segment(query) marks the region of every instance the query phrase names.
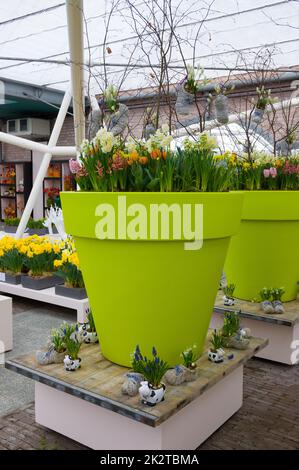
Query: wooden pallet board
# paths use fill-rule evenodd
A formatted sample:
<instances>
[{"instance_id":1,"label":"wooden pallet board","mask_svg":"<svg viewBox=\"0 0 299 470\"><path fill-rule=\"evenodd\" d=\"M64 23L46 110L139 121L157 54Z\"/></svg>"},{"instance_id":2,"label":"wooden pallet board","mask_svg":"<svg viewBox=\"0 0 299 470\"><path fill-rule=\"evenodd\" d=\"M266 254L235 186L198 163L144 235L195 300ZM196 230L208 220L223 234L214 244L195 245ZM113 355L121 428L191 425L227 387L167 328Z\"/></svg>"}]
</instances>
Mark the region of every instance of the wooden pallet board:
<instances>
[{"instance_id":1,"label":"wooden pallet board","mask_svg":"<svg viewBox=\"0 0 299 470\"><path fill-rule=\"evenodd\" d=\"M29 354L7 361L5 365L9 369L47 385L125 416L153 427L158 426L219 382L223 377L228 375L244 364L260 350L268 344L266 339L252 338L249 349L243 351L227 350L227 354L234 353L234 358L230 360L226 358L223 363L215 364L209 361L207 356L208 342L205 351L198 361L198 377L195 381L178 386L167 385L165 401L152 408L143 405L140 401L139 396L129 397L121 393L121 388L127 368L119 366L107 360L102 356L99 345L83 345L80 354L82 361L82 368L75 372L66 372L61 364L41 366L36 363L35 354Z\"/></svg>"},{"instance_id":2,"label":"wooden pallet board","mask_svg":"<svg viewBox=\"0 0 299 470\"><path fill-rule=\"evenodd\" d=\"M216 298L214 311L220 313L227 311L240 311L240 316L245 318L249 318L266 322L271 323L293 327L295 324L299 323L299 301L297 300L289 302L284 303L285 313L281 314L268 314L264 312L261 307L260 303L251 302L235 299L235 304L230 307L225 307L223 304L223 294L221 290L219 290Z\"/></svg>"}]
</instances>

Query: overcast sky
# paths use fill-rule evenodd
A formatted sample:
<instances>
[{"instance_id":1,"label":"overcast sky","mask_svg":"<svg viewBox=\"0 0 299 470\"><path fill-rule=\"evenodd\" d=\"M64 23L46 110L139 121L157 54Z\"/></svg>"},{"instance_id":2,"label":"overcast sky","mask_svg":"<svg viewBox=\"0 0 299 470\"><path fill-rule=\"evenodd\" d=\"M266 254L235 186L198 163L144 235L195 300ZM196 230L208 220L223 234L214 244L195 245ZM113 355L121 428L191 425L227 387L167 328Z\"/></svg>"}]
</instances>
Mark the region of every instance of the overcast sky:
<instances>
[{"instance_id":1,"label":"overcast sky","mask_svg":"<svg viewBox=\"0 0 299 470\"><path fill-rule=\"evenodd\" d=\"M275 65L287 67L298 64L299 34L299 1L259 0L195 0L172 0L173 8L178 7L178 15L185 14L184 21L179 22L179 34L182 40L184 58L192 60L193 52L185 40L191 43L198 29L199 22L207 17L200 31L194 55L197 63L204 67L233 68L236 63L240 65L240 54L244 55L248 64L253 58L255 52L265 45L272 51ZM41 63L29 63L21 60L9 61L5 57L23 59L30 58L62 60L69 60L65 5L63 0L0 0L0 76L61 89L66 89L70 74L68 65ZM137 66L147 63L140 47L136 47L136 37L129 12L125 8L126 0L121 0L121 5L113 12L106 44L112 50L107 59L111 63L125 64L123 67L108 67L108 77L110 82L119 84L123 76L125 65L132 53L131 61ZM85 37L86 57L101 63L103 59L103 45L105 30L105 23L111 4L111 0L84 0L85 21L88 33ZM151 85L149 69L135 67L122 84L123 89L134 88ZM100 87L103 73L102 67L94 67L92 71L95 88ZM134 0L134 5L143 15L148 14L148 2ZM175 65L183 65L179 51L174 48L171 62ZM228 72L221 70L206 71L208 76L224 75ZM151 61L159 63L159 58L152 47L151 54ZM88 41L91 47L89 56L87 47Z\"/></svg>"}]
</instances>

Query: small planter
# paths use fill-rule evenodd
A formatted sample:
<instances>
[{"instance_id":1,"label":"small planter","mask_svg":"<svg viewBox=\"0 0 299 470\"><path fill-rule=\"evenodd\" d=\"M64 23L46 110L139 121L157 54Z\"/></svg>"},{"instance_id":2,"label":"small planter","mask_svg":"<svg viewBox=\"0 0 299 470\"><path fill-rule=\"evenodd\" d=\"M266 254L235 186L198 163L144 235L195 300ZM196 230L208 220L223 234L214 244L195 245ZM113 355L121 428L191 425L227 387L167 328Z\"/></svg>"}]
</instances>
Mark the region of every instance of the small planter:
<instances>
[{"instance_id":1,"label":"small planter","mask_svg":"<svg viewBox=\"0 0 299 470\"><path fill-rule=\"evenodd\" d=\"M139 373L135 372L129 372L125 374L125 380L122 386L121 390L124 395L133 396L137 395L141 383L144 379L143 375Z\"/></svg>"},{"instance_id":2,"label":"small planter","mask_svg":"<svg viewBox=\"0 0 299 470\"><path fill-rule=\"evenodd\" d=\"M55 287L55 294L57 295L64 296L70 298L78 299L79 300L87 298L86 288L75 288L57 284Z\"/></svg>"},{"instance_id":3,"label":"small planter","mask_svg":"<svg viewBox=\"0 0 299 470\"><path fill-rule=\"evenodd\" d=\"M141 381L139 391L142 403L148 406L154 406L158 403L162 401L164 401L165 389L166 388L164 384L160 384L162 385L158 388L155 388L147 381Z\"/></svg>"},{"instance_id":4,"label":"small planter","mask_svg":"<svg viewBox=\"0 0 299 470\"><path fill-rule=\"evenodd\" d=\"M18 226L10 226L5 224L4 227L4 231L7 233L16 233Z\"/></svg>"},{"instance_id":5,"label":"small planter","mask_svg":"<svg viewBox=\"0 0 299 470\"><path fill-rule=\"evenodd\" d=\"M215 363L219 363L223 362L224 357L224 353L223 349L218 349L215 351L210 349L208 353L208 356L209 360Z\"/></svg>"},{"instance_id":6,"label":"small planter","mask_svg":"<svg viewBox=\"0 0 299 470\"><path fill-rule=\"evenodd\" d=\"M40 365L57 364L61 364L64 362L65 352L57 352L53 347L46 350L40 350L36 351L36 360Z\"/></svg>"},{"instance_id":7,"label":"small planter","mask_svg":"<svg viewBox=\"0 0 299 470\"><path fill-rule=\"evenodd\" d=\"M28 230L28 234L31 235L35 235L42 236L48 234L48 229L46 228L39 228L33 229L35 228L29 228Z\"/></svg>"},{"instance_id":8,"label":"small planter","mask_svg":"<svg viewBox=\"0 0 299 470\"><path fill-rule=\"evenodd\" d=\"M181 86L178 91L177 98L175 106L176 111L178 114L187 115L190 113L190 107L194 104L195 100L194 94L192 94L186 91L183 84Z\"/></svg>"},{"instance_id":9,"label":"small planter","mask_svg":"<svg viewBox=\"0 0 299 470\"><path fill-rule=\"evenodd\" d=\"M221 94L217 96L215 100L216 118L219 123L223 124L223 125L228 123L229 119L228 104L228 100L227 96Z\"/></svg>"},{"instance_id":10,"label":"small planter","mask_svg":"<svg viewBox=\"0 0 299 470\"><path fill-rule=\"evenodd\" d=\"M21 278L21 282L23 287L29 288L35 290L40 290L50 288L55 286L60 283L64 283L63 282L62 278L59 277L54 275L41 277L35 277L28 275L22 275Z\"/></svg>"},{"instance_id":11,"label":"small planter","mask_svg":"<svg viewBox=\"0 0 299 470\"><path fill-rule=\"evenodd\" d=\"M5 282L10 284L17 285L21 283L22 274L15 274L5 273Z\"/></svg>"},{"instance_id":12,"label":"small planter","mask_svg":"<svg viewBox=\"0 0 299 470\"><path fill-rule=\"evenodd\" d=\"M224 297L223 295L223 302L224 306L233 306L235 302L234 298L230 297L229 297L225 295Z\"/></svg>"},{"instance_id":13,"label":"small planter","mask_svg":"<svg viewBox=\"0 0 299 470\"><path fill-rule=\"evenodd\" d=\"M185 382L187 382L194 381L197 377L197 370L195 369L190 369L183 365L177 365L175 368L171 369L166 372L165 377L166 381L171 385L179 385Z\"/></svg>"},{"instance_id":14,"label":"small planter","mask_svg":"<svg viewBox=\"0 0 299 470\"><path fill-rule=\"evenodd\" d=\"M78 370L81 366L81 358L73 359L72 356L66 354L63 361L66 372L67 371L74 371Z\"/></svg>"},{"instance_id":15,"label":"small planter","mask_svg":"<svg viewBox=\"0 0 299 470\"><path fill-rule=\"evenodd\" d=\"M253 113L252 116L252 121L257 124L261 123L262 120L264 115L264 109L255 108Z\"/></svg>"},{"instance_id":16,"label":"small planter","mask_svg":"<svg viewBox=\"0 0 299 470\"><path fill-rule=\"evenodd\" d=\"M0 274L0 282L5 282L6 278L6 273L1 271Z\"/></svg>"},{"instance_id":17,"label":"small planter","mask_svg":"<svg viewBox=\"0 0 299 470\"><path fill-rule=\"evenodd\" d=\"M247 349L250 343L250 341L248 338L238 337L237 335L226 339L226 347L240 350L244 350Z\"/></svg>"}]
</instances>

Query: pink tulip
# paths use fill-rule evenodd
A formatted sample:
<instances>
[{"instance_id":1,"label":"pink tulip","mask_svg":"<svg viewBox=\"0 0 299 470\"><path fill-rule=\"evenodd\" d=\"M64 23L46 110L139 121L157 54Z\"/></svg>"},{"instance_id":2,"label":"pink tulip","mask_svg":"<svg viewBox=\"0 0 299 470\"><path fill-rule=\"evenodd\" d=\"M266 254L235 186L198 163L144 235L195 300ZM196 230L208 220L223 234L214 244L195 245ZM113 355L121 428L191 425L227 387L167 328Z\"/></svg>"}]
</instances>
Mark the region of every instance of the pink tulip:
<instances>
[{"instance_id":1,"label":"pink tulip","mask_svg":"<svg viewBox=\"0 0 299 470\"><path fill-rule=\"evenodd\" d=\"M275 167L271 167L269 171L271 177L274 178L277 176L277 169Z\"/></svg>"},{"instance_id":2,"label":"pink tulip","mask_svg":"<svg viewBox=\"0 0 299 470\"><path fill-rule=\"evenodd\" d=\"M270 176L270 170L268 169L264 169L263 172L264 177L267 178Z\"/></svg>"}]
</instances>

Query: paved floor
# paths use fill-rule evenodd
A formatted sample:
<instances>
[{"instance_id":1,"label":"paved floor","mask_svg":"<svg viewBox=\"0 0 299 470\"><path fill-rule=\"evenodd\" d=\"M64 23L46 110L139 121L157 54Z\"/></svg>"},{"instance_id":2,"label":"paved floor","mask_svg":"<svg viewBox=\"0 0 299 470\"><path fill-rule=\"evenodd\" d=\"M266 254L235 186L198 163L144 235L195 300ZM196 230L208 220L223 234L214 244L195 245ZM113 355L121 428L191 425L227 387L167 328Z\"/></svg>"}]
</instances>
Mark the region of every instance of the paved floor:
<instances>
[{"instance_id":1,"label":"paved floor","mask_svg":"<svg viewBox=\"0 0 299 470\"><path fill-rule=\"evenodd\" d=\"M245 367L244 390L244 405L239 411L201 446L199 450L236 449L286 449L299 450L299 365L291 367L253 358ZM32 381L0 368L0 390L1 396L0 415L0 449L86 449L84 447L67 438L38 425L34 422L34 411ZM14 331L16 347L9 357L34 349L45 341L47 335L46 330L60 323L63 319L74 320L75 314L65 309L54 308L38 303L15 300L14 305Z\"/></svg>"},{"instance_id":2,"label":"paved floor","mask_svg":"<svg viewBox=\"0 0 299 470\"><path fill-rule=\"evenodd\" d=\"M76 317L76 312L68 309L59 308L35 301L30 301L16 297L13 299L13 341L14 345L13 350L5 354L6 359L33 351L44 345L51 329L59 326L63 320L75 321ZM34 400L34 383L30 380L6 369L0 366L0 416L8 412L26 404Z\"/></svg>"}]
</instances>

